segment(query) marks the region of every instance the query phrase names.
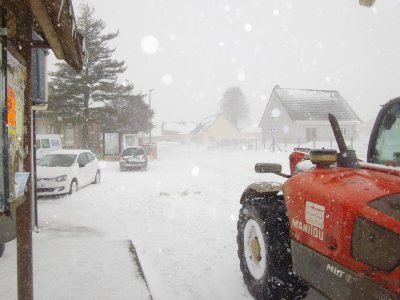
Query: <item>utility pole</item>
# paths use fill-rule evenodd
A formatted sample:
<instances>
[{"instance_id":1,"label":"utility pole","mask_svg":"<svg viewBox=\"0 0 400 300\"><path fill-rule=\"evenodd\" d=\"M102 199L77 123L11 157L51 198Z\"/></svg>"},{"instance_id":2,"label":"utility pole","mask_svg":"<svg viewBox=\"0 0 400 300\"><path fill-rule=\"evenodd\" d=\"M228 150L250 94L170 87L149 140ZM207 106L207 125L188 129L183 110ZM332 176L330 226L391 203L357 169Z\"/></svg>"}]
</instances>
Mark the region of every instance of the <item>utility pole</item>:
<instances>
[{"instance_id":1,"label":"utility pole","mask_svg":"<svg viewBox=\"0 0 400 300\"><path fill-rule=\"evenodd\" d=\"M151 110L151 94L154 90L155 89L150 89L149 92L149 110ZM151 125L150 123L149 136L149 143L151 146L151 132L152 130Z\"/></svg>"},{"instance_id":2,"label":"utility pole","mask_svg":"<svg viewBox=\"0 0 400 300\"><path fill-rule=\"evenodd\" d=\"M18 300L33 300L33 269L32 246L32 185L28 184L24 194L25 200L22 204L18 206L16 215L17 223L17 263L18 285ZM29 9L23 11L17 20L17 39L24 61L25 59L26 72L24 98L24 129L23 143L25 155L24 160L24 170L32 175L32 163L31 158L32 154L31 123L32 114L31 103L31 71L32 27L33 19Z\"/></svg>"}]
</instances>

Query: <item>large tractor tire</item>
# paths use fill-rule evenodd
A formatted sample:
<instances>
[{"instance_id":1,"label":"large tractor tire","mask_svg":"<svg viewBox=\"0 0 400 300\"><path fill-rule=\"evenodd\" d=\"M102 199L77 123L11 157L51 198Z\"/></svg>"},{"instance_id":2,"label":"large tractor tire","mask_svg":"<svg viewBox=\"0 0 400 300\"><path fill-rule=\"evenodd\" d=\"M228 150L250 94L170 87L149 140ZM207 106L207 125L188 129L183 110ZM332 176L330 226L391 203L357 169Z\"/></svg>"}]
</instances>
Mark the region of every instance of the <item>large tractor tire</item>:
<instances>
[{"instance_id":1,"label":"large tractor tire","mask_svg":"<svg viewBox=\"0 0 400 300\"><path fill-rule=\"evenodd\" d=\"M284 202L281 196L254 196L247 199L244 203L240 212L238 224L238 234L237 238L238 246L238 254L240 261L240 267L243 274L244 281L247 286L250 293L257 299L302 299L307 295L308 286L293 272L290 246L289 227L289 223Z\"/></svg>"}]
</instances>

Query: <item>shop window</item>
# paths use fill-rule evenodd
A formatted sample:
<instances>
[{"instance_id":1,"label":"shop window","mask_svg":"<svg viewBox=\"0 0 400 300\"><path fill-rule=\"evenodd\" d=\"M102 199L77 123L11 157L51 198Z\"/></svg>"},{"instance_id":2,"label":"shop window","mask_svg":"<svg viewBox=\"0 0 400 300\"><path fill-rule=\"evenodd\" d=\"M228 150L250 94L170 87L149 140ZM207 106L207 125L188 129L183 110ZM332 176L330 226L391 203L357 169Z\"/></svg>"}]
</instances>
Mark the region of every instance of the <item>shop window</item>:
<instances>
[{"instance_id":1,"label":"shop window","mask_svg":"<svg viewBox=\"0 0 400 300\"><path fill-rule=\"evenodd\" d=\"M68 144L73 144L74 142L74 128L72 124L70 123L69 122L66 126L65 143Z\"/></svg>"}]
</instances>

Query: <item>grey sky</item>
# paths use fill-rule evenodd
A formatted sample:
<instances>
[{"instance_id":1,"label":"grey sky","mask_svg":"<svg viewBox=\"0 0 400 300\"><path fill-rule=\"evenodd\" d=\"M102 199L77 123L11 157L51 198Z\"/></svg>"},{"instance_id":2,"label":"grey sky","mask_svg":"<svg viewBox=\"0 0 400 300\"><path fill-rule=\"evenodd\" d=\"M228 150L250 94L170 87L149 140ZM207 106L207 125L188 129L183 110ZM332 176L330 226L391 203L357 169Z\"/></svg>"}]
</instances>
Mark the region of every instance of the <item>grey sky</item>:
<instances>
[{"instance_id":1,"label":"grey sky","mask_svg":"<svg viewBox=\"0 0 400 300\"><path fill-rule=\"evenodd\" d=\"M400 29L400 0L377 0L373 8L360 7L357 0L250 1L182 0L113 1L97 0L87 0L88 4L94 6L96 17L105 20L108 31L120 30L120 34L113 44L117 49L115 58L126 61L128 68L121 80L127 79L135 84L135 90L145 93L153 87L152 106L156 112L155 123L163 121L198 121L217 112L222 92L230 86L237 85L241 87L250 105L252 123L259 123L273 86L313 89L338 89L364 121L374 116L380 105L390 99L400 95L400 43L398 38ZM140 43L145 36L154 36L158 42L158 51L151 55L144 53ZM79 15L79 4L84 1L74 0L75 14Z\"/></svg>"}]
</instances>

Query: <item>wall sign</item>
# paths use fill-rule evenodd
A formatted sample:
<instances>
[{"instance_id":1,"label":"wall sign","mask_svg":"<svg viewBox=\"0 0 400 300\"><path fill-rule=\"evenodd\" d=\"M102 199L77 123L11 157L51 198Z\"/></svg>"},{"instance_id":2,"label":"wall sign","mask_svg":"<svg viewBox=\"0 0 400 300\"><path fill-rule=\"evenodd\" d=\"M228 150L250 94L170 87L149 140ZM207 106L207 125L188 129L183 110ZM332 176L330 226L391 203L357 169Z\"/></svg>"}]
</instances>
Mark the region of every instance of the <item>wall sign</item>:
<instances>
[{"instance_id":1,"label":"wall sign","mask_svg":"<svg viewBox=\"0 0 400 300\"><path fill-rule=\"evenodd\" d=\"M7 120L8 128L8 153L9 163L8 161L9 168L8 172L9 180L10 201L17 200L15 199L22 194L17 192L14 180L16 172L24 172L23 163L25 152L23 147L24 121L24 95L26 71L26 67L19 62L10 52L8 52L7 59L7 96L8 122Z\"/></svg>"},{"instance_id":2,"label":"wall sign","mask_svg":"<svg viewBox=\"0 0 400 300\"><path fill-rule=\"evenodd\" d=\"M306 223L310 224L321 229L324 229L324 227L325 207L321 205L308 201L306 203L305 215Z\"/></svg>"}]
</instances>

